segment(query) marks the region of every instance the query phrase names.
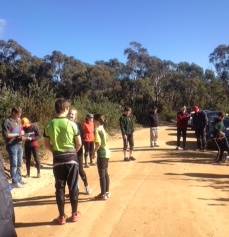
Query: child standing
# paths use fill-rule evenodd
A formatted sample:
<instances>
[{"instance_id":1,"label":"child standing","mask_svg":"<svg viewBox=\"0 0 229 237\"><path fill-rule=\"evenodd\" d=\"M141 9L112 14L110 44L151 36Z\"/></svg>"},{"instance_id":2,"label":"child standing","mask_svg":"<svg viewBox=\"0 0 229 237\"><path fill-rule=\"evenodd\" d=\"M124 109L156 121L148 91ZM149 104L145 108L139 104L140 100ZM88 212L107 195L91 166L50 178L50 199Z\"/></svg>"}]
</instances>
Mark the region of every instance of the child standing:
<instances>
[{"instance_id":1,"label":"child standing","mask_svg":"<svg viewBox=\"0 0 229 237\"><path fill-rule=\"evenodd\" d=\"M94 118L95 134L95 140L94 138L95 143L95 147L93 153L93 157L95 157L96 152L97 154L97 166L100 180L100 184L101 192L99 195L95 196L95 200L105 200L110 197L109 190L109 184L110 182L108 172L108 163L110 156L110 151L107 147L107 143L105 127L105 120L103 115L99 114L95 114Z\"/></svg>"}]
</instances>

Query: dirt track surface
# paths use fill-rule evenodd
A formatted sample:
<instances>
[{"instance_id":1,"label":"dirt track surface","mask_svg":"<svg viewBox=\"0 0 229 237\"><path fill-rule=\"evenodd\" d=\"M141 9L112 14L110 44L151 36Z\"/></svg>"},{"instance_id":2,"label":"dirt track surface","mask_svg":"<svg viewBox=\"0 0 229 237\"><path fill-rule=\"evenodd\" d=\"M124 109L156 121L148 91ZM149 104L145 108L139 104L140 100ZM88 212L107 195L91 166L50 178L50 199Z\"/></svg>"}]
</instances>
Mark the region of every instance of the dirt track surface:
<instances>
[{"instance_id":1,"label":"dirt track surface","mask_svg":"<svg viewBox=\"0 0 229 237\"><path fill-rule=\"evenodd\" d=\"M43 163L42 175L41 179L31 178L26 179L27 185L22 189L12 189L16 215L16 230L19 237L76 237L109 237L152 237L156 236L177 237L225 237L229 236L228 216L229 186L228 166L211 164L216 153L215 151L201 152L194 151L196 143L192 131L188 131L187 146L189 151L175 150L176 131L174 126L160 126L159 131L159 147L155 148L149 147L149 128L140 129L135 132L135 153L136 161L123 162L122 143L121 137L109 140L109 146L112 152L112 157L109 164L109 170L111 182L111 198L106 201L93 201L93 197L100 192L99 181L96 166L85 169L93 193L89 196L84 194L83 182L80 179L79 210L83 217L76 223L68 223L62 226L56 225L52 220L58 216L57 207L55 201L54 179L52 173L52 160L47 158ZM71 214L70 204L68 198L65 207L67 216ZM35 167L31 169L35 176Z\"/></svg>"}]
</instances>

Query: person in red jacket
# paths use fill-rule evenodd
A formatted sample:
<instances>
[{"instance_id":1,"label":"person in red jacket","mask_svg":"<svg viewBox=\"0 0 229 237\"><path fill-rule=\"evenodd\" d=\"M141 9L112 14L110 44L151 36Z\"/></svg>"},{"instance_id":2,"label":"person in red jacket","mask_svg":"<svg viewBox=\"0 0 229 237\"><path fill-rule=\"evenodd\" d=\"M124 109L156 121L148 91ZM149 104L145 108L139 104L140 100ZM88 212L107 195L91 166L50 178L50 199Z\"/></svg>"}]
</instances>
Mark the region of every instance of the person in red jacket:
<instances>
[{"instance_id":1,"label":"person in red jacket","mask_svg":"<svg viewBox=\"0 0 229 237\"><path fill-rule=\"evenodd\" d=\"M92 155L94 148L94 127L93 118L94 118L93 114L89 113L86 116L85 122L83 124L82 128L83 132L83 136L84 152L85 164L85 168L89 168L88 160L88 156L90 159L90 165L95 165L93 162Z\"/></svg>"},{"instance_id":2,"label":"person in red jacket","mask_svg":"<svg viewBox=\"0 0 229 237\"><path fill-rule=\"evenodd\" d=\"M183 150L187 150L186 145L186 136L188 124L188 119L189 121L190 116L186 111L186 106L184 106L180 108L182 109L177 113L177 145L176 150L179 150L180 148L180 142L181 136L182 134L183 142Z\"/></svg>"}]
</instances>

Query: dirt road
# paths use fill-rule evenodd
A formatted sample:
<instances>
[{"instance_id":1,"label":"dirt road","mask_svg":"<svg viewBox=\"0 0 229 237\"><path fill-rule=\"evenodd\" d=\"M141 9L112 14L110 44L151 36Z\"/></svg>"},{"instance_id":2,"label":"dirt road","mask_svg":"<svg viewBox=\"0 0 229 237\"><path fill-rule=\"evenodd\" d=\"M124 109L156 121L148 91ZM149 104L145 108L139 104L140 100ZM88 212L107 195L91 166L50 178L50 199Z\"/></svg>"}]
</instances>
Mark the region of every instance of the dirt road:
<instances>
[{"instance_id":1,"label":"dirt road","mask_svg":"<svg viewBox=\"0 0 229 237\"><path fill-rule=\"evenodd\" d=\"M16 216L16 230L19 237L94 237L155 237L159 236L174 237L229 237L228 214L229 192L229 167L225 165L215 165L211 163L216 151L200 152L194 151L195 143L193 132L189 130L188 137L188 151L175 151L176 131L174 126L161 126L159 132L159 147L155 148L149 147L149 129L140 129L135 132L135 153L136 161L123 162L122 145L122 138L111 139L109 143L112 153L112 157L109 164L109 170L111 181L111 198L106 201L93 201L92 198L99 193L99 182L96 167L86 169L90 185L93 190L92 196L85 196L82 181L80 181L79 212L83 215L78 223L68 223L62 226L56 225L52 220L58 216L54 193L54 179L52 175L51 159L43 160L42 179L31 178L27 179L28 184L22 189L12 190L14 200ZM70 216L70 205L67 199L66 214Z\"/></svg>"}]
</instances>

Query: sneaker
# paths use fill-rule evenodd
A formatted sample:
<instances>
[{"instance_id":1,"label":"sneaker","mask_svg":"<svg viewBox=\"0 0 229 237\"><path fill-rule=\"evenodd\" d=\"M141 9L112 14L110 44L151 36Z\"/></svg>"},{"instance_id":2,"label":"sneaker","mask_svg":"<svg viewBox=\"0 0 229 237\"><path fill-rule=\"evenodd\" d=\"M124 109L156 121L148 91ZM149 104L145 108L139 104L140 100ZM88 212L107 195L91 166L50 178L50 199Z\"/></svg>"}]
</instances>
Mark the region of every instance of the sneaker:
<instances>
[{"instance_id":1,"label":"sneaker","mask_svg":"<svg viewBox=\"0 0 229 237\"><path fill-rule=\"evenodd\" d=\"M27 174L23 177L25 178L29 178L30 176L30 174Z\"/></svg>"},{"instance_id":2,"label":"sneaker","mask_svg":"<svg viewBox=\"0 0 229 237\"><path fill-rule=\"evenodd\" d=\"M71 218L69 219L73 222L77 222L81 216L80 212L78 210L76 213L72 214Z\"/></svg>"},{"instance_id":3,"label":"sneaker","mask_svg":"<svg viewBox=\"0 0 229 237\"><path fill-rule=\"evenodd\" d=\"M201 151L206 152L207 150L205 148Z\"/></svg>"},{"instance_id":4,"label":"sneaker","mask_svg":"<svg viewBox=\"0 0 229 237\"><path fill-rule=\"evenodd\" d=\"M155 147L159 147L159 144L158 146L155 142L154 145Z\"/></svg>"},{"instance_id":5,"label":"sneaker","mask_svg":"<svg viewBox=\"0 0 229 237\"><path fill-rule=\"evenodd\" d=\"M89 186L86 186L85 189L86 194L89 195L90 195L92 191L91 190Z\"/></svg>"},{"instance_id":6,"label":"sneaker","mask_svg":"<svg viewBox=\"0 0 229 237\"><path fill-rule=\"evenodd\" d=\"M25 185L27 183L23 181L20 181L21 186L22 185Z\"/></svg>"},{"instance_id":7,"label":"sneaker","mask_svg":"<svg viewBox=\"0 0 229 237\"><path fill-rule=\"evenodd\" d=\"M56 219L57 223L60 225L62 225L66 223L67 216L65 214L64 216L60 216L57 218Z\"/></svg>"},{"instance_id":8,"label":"sneaker","mask_svg":"<svg viewBox=\"0 0 229 237\"><path fill-rule=\"evenodd\" d=\"M90 166L95 166L96 165L93 161L92 163L91 161Z\"/></svg>"},{"instance_id":9,"label":"sneaker","mask_svg":"<svg viewBox=\"0 0 229 237\"><path fill-rule=\"evenodd\" d=\"M89 165L87 164L85 164L84 168L89 168Z\"/></svg>"},{"instance_id":10,"label":"sneaker","mask_svg":"<svg viewBox=\"0 0 229 237\"><path fill-rule=\"evenodd\" d=\"M131 160L127 157L124 157L124 161L129 161Z\"/></svg>"},{"instance_id":11,"label":"sneaker","mask_svg":"<svg viewBox=\"0 0 229 237\"><path fill-rule=\"evenodd\" d=\"M108 192L105 193L107 194L105 194L107 198L110 198L111 196L112 195Z\"/></svg>"},{"instance_id":12,"label":"sneaker","mask_svg":"<svg viewBox=\"0 0 229 237\"><path fill-rule=\"evenodd\" d=\"M40 173L37 173L37 178L40 178L41 177Z\"/></svg>"},{"instance_id":13,"label":"sneaker","mask_svg":"<svg viewBox=\"0 0 229 237\"><path fill-rule=\"evenodd\" d=\"M186 147L184 147L183 150L188 150L188 148Z\"/></svg>"},{"instance_id":14,"label":"sneaker","mask_svg":"<svg viewBox=\"0 0 229 237\"><path fill-rule=\"evenodd\" d=\"M19 183L13 183L12 186L12 188L23 188L25 186L23 184Z\"/></svg>"},{"instance_id":15,"label":"sneaker","mask_svg":"<svg viewBox=\"0 0 229 237\"><path fill-rule=\"evenodd\" d=\"M129 159L130 160L134 161L135 160L137 159L132 156L130 156Z\"/></svg>"},{"instance_id":16,"label":"sneaker","mask_svg":"<svg viewBox=\"0 0 229 237\"><path fill-rule=\"evenodd\" d=\"M93 198L96 200L107 200L107 198L106 194L103 195L101 194L98 195Z\"/></svg>"},{"instance_id":17,"label":"sneaker","mask_svg":"<svg viewBox=\"0 0 229 237\"><path fill-rule=\"evenodd\" d=\"M179 150L181 148L177 147L176 146L176 150Z\"/></svg>"},{"instance_id":18,"label":"sneaker","mask_svg":"<svg viewBox=\"0 0 229 237\"><path fill-rule=\"evenodd\" d=\"M149 146L154 147L154 145L152 144Z\"/></svg>"}]
</instances>

